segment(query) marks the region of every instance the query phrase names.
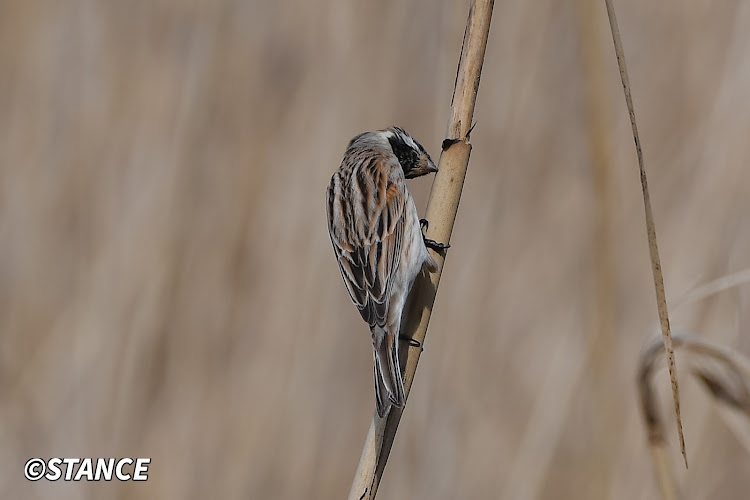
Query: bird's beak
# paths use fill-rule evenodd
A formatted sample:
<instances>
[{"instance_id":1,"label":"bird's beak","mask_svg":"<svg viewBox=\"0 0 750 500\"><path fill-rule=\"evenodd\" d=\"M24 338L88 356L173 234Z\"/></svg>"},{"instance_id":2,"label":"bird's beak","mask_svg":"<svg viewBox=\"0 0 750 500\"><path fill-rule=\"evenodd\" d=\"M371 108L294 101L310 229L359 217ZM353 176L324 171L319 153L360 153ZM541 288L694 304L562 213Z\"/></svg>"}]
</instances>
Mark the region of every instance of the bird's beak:
<instances>
[{"instance_id":1,"label":"bird's beak","mask_svg":"<svg viewBox=\"0 0 750 500\"><path fill-rule=\"evenodd\" d=\"M438 171L438 167L430 160L428 160L428 162L427 169L428 173L436 172Z\"/></svg>"}]
</instances>

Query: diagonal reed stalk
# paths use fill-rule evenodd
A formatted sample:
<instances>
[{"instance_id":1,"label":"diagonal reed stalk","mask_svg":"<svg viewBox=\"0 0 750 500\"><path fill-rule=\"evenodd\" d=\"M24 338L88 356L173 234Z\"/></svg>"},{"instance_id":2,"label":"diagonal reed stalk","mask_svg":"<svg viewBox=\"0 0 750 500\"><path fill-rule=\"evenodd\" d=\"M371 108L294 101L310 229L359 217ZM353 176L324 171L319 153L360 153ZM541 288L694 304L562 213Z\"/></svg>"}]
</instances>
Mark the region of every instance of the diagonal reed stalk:
<instances>
[{"instance_id":1,"label":"diagonal reed stalk","mask_svg":"<svg viewBox=\"0 0 750 500\"><path fill-rule=\"evenodd\" d=\"M456 216L471 151L469 136L489 32L494 0L474 0L471 5L465 31L451 106L451 113L437 173L431 191L425 216L429 222L427 237L439 242L449 242ZM349 495L350 500L374 499L393 443L403 410L392 406L388 414L381 420L375 412ZM439 270L435 273L419 276L412 289L402 325L402 333L420 343L424 340L441 275L444 261L444 252L433 254L439 263ZM420 347L408 347L408 351L400 358L405 360L404 379L405 393L408 398L421 352Z\"/></svg>"},{"instance_id":2,"label":"diagonal reed stalk","mask_svg":"<svg viewBox=\"0 0 750 500\"><path fill-rule=\"evenodd\" d=\"M610 125L611 107L608 84L603 66L606 58L599 0L576 0L585 87L586 121L592 184L592 205L593 226L592 231L593 295L590 300L586 356L586 377L592 388L590 409L597 417L592 421L588 433L595 444L590 451L587 464L588 474L587 488L581 492L583 498L598 500L608 497L613 469L613 456L610 452L615 445L616 436L609 427L617 420L616 403L612 389L612 367L614 363L615 344L617 264L611 231L614 226L616 203L612 180L613 163L612 144L613 129ZM579 384L586 384L586 380L580 380Z\"/></svg>"},{"instance_id":3,"label":"diagonal reed stalk","mask_svg":"<svg viewBox=\"0 0 750 500\"><path fill-rule=\"evenodd\" d=\"M647 233L656 295L658 313L662 332L663 342L667 358L680 446L686 468L688 464L681 418L679 391L676 366L670 328L666 297L657 243L656 234L647 182L641 145L637 128L629 81L621 39L612 0L605 0L617 60L625 98L628 110L638 159L644 203Z\"/></svg>"},{"instance_id":4,"label":"diagonal reed stalk","mask_svg":"<svg viewBox=\"0 0 750 500\"><path fill-rule=\"evenodd\" d=\"M690 371L703 385L716 401L743 414L750 420L750 361L737 352L718 345L714 345L688 335L674 335L673 340L674 347L692 353L696 358L696 362L701 362ZM646 428L655 476L662 500L674 500L678 499L676 483L671 469L667 451L664 425L658 411L658 407L652 382L653 375L663 352L661 341L651 342L641 354L637 379L643 420ZM721 370L710 369L711 362Z\"/></svg>"}]
</instances>

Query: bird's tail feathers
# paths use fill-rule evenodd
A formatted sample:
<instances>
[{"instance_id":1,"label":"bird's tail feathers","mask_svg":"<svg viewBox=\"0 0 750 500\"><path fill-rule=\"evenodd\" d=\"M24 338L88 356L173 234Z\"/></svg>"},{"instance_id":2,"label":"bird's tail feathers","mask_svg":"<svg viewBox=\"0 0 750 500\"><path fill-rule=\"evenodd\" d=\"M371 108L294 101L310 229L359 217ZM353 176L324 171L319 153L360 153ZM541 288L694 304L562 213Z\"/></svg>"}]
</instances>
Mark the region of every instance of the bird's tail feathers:
<instances>
[{"instance_id":1,"label":"bird's tail feathers","mask_svg":"<svg viewBox=\"0 0 750 500\"><path fill-rule=\"evenodd\" d=\"M405 403L405 394L403 380L401 373L398 354L398 344L395 334L385 329L377 329L373 334L375 387L377 411L380 418L384 417L391 405L403 407Z\"/></svg>"}]
</instances>

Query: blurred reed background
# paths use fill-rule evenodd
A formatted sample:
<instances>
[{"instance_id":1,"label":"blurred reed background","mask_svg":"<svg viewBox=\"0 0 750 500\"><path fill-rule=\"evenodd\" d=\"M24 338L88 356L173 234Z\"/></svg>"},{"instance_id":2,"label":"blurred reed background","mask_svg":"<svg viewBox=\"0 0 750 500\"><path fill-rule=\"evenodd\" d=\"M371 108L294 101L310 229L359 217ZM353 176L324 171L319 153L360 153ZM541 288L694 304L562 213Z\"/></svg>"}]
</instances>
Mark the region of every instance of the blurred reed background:
<instances>
[{"instance_id":1,"label":"blurred reed background","mask_svg":"<svg viewBox=\"0 0 750 500\"><path fill-rule=\"evenodd\" d=\"M356 133L398 123L439 156L469 2L434 1L55 1L3 0L0 6L0 494L3 498L236 499L345 498L374 408L369 331L349 301L332 254L325 224L324 191L348 141ZM471 164L424 354L378 497L385 499L642 499L657 498L634 388L638 354L658 326L637 167L603 2L497 1L478 101ZM673 303L703 282L750 267L750 30L750 2L617 1L647 165L668 297ZM690 470L682 470L665 372L660 383L674 462L686 499L742 499L750 489L750 458L718 417L707 396L683 371L682 397ZM694 305L671 309L673 325L698 331L704 338L750 354L750 286L739 286ZM152 457L148 483L26 482L23 462L35 457ZM431 179L410 183L423 211Z\"/></svg>"}]
</instances>

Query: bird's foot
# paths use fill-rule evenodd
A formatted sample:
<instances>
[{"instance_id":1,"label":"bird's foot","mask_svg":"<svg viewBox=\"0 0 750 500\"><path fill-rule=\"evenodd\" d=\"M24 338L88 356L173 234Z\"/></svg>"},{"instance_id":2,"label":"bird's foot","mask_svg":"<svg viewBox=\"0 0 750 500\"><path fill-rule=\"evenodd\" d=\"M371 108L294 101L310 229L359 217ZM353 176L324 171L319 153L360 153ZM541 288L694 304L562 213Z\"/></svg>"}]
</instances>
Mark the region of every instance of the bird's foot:
<instances>
[{"instance_id":1,"label":"bird's foot","mask_svg":"<svg viewBox=\"0 0 750 500\"><path fill-rule=\"evenodd\" d=\"M425 237L424 242L427 247L431 248L436 251L450 248L450 244L440 243L435 241L431 239ZM429 227L429 221L425 219L420 219L419 221L420 227L422 231L426 231Z\"/></svg>"},{"instance_id":2,"label":"bird's foot","mask_svg":"<svg viewBox=\"0 0 750 500\"><path fill-rule=\"evenodd\" d=\"M443 243L437 242L431 239L429 239L425 237L424 240L425 245L429 248L431 248L436 251L443 250L450 248L450 244Z\"/></svg>"},{"instance_id":3,"label":"bird's foot","mask_svg":"<svg viewBox=\"0 0 750 500\"><path fill-rule=\"evenodd\" d=\"M418 347L422 351L424 350L422 346L422 343L412 338L408 337L404 335L399 335L399 340L405 341L412 347Z\"/></svg>"}]
</instances>

